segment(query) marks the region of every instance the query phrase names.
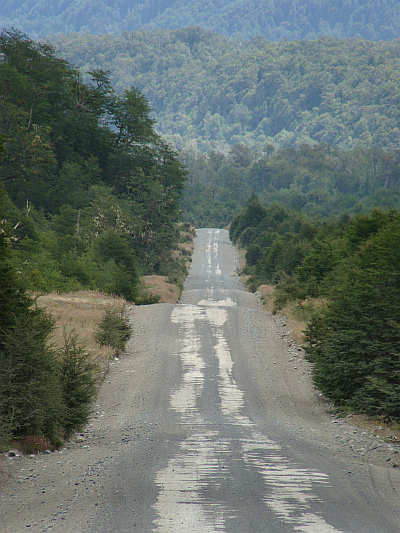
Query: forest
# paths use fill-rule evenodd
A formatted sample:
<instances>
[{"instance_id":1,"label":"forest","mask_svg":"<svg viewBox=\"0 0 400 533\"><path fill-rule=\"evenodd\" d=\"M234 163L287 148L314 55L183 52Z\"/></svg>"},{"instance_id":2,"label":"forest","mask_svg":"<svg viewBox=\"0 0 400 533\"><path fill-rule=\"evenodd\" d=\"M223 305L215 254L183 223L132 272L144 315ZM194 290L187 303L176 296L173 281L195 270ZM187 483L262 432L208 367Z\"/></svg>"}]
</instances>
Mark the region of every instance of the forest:
<instances>
[{"instance_id":1,"label":"forest","mask_svg":"<svg viewBox=\"0 0 400 533\"><path fill-rule=\"evenodd\" d=\"M400 137L400 73L398 67L400 41L375 42L358 39L337 39L328 37L310 41L271 42L258 37L248 41L232 39L194 27L185 29L131 32L117 36L73 34L55 37L52 41L60 56L84 72L99 69L106 70L117 93L136 86L148 99L160 135L177 149L206 153L211 150L225 153L240 142L261 154L270 143L277 149L328 143L345 150L376 147L396 150Z\"/></svg>"},{"instance_id":2,"label":"forest","mask_svg":"<svg viewBox=\"0 0 400 533\"><path fill-rule=\"evenodd\" d=\"M276 204L298 210L310 216L330 217L368 212L375 208L386 209L400 209L400 150L387 151L380 148L343 150L331 145L302 146L298 151L293 148L274 150L273 145L267 145L265 153L257 154L243 144L237 144L227 154L212 152L207 155L188 152L182 154L182 160L188 171L188 180L185 187L182 203L183 216L197 227L225 227L238 214L253 191L257 193L260 201L265 206Z\"/></svg>"},{"instance_id":3,"label":"forest","mask_svg":"<svg viewBox=\"0 0 400 533\"><path fill-rule=\"evenodd\" d=\"M388 2L363 3L352 0L352 17L336 24L334 36L299 40L288 17L285 26L271 1L276 41L253 35L246 41L238 30L234 39L196 26L180 29L126 31L118 35L77 33L53 35L50 42L38 42L17 30L3 30L0 36L0 296L5 305L0 306L0 447L5 440L42 434L55 447L87 420L96 387L90 357L70 336L60 352L48 345L54 324L47 313L36 305L34 294L92 289L122 296L129 302L150 303L140 286L142 274L175 275L183 265L174 254L181 222L199 227L228 227L233 243L245 249L248 286L254 291L264 282L275 286L275 312L291 302L307 319L307 356L312 365L315 385L341 412L356 411L388 421L400 420L399 256L400 158L400 76L398 66L400 42L376 20L389 14L393 28L397 20L397 6ZM301 13L314 21L307 35L323 36L321 15L337 7L310 0ZM71 2L70 7L83 24L79 31L89 30L81 11L89 4ZM367 41L356 22L361 10L371 30ZM157 17L166 19L173 3L158 3ZM56 2L52 13L67 25L70 21ZM300 1L279 3L282 14L289 5L300 13ZM32 2L33 13L44 15L44 3ZM7 3L8 14L18 14L18 3ZM150 25L156 4L146 3ZM228 19L230 25L247 20L244 11L240 17ZM114 13L128 4L114 2ZM284 26L293 38L279 34ZM227 2L217 12L229 12ZM181 14L193 4L182 4ZM370 7L375 19L365 16ZM342 31L355 38L342 39Z\"/></svg>"},{"instance_id":4,"label":"forest","mask_svg":"<svg viewBox=\"0 0 400 533\"><path fill-rule=\"evenodd\" d=\"M339 38L363 38L376 41L397 39L399 35L400 25L400 7L396 0L339 0L332 2L325 0L201 0L96 0L72 0L68 2L59 0L3 0L0 16L0 27L17 27L36 38L62 33L78 32L95 34L108 33L118 34L124 31L147 29L172 29L196 26L228 36L249 39L257 35L272 41L303 39L311 40L327 35Z\"/></svg>"},{"instance_id":5,"label":"forest","mask_svg":"<svg viewBox=\"0 0 400 533\"><path fill-rule=\"evenodd\" d=\"M0 172L8 197L2 217L13 230L13 256L30 287L39 290L60 290L85 288L102 288L130 299L135 297L135 280L139 272L161 270L176 241L176 223L180 216L180 198L186 174L176 153L155 133L153 120L149 116L150 108L145 96L133 87L117 95L104 71L90 71L90 83L83 83L79 72L57 57L49 45L35 43L17 32L5 31L0 36L1 61L0 66L0 131L3 141L3 155L0 161Z\"/></svg>"},{"instance_id":6,"label":"forest","mask_svg":"<svg viewBox=\"0 0 400 533\"><path fill-rule=\"evenodd\" d=\"M54 320L35 303L35 294L90 289L124 297L127 301L141 303L141 275L150 273L169 274L180 261L172 255L178 239L180 215L180 198L187 174L176 153L156 134L147 99L134 87L117 94L103 70L91 71L89 83L84 83L78 71L57 56L49 44L35 42L16 30L4 30L0 35L0 339L0 446L8 439L44 435L53 447L84 424L90 413L90 404L96 389L93 361L73 335L66 335L64 349L56 350L48 340L54 328Z\"/></svg>"},{"instance_id":7,"label":"forest","mask_svg":"<svg viewBox=\"0 0 400 533\"><path fill-rule=\"evenodd\" d=\"M232 241L246 250L246 266L244 272L249 275L248 285L254 290L263 282L275 285L275 312L292 302L307 321L305 351L311 364L314 384L341 413L355 412L388 421L400 420L400 263L400 215L398 210L374 209L370 212L326 218L308 215L302 211L275 204L264 207L254 191L243 209L231 222L229 232Z\"/></svg>"}]
</instances>

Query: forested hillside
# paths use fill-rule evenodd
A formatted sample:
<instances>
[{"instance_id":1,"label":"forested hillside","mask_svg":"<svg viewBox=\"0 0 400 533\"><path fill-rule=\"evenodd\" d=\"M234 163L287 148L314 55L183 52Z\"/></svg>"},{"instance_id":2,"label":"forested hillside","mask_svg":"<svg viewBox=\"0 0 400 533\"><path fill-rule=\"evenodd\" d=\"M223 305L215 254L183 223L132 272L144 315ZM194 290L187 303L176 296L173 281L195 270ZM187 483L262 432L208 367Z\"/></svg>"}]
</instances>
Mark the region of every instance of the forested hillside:
<instances>
[{"instance_id":1,"label":"forested hillside","mask_svg":"<svg viewBox=\"0 0 400 533\"><path fill-rule=\"evenodd\" d=\"M15 31L4 31L0 36L0 134L1 146L0 173L7 195L0 217L12 244L12 259L30 290L73 290L83 288L99 289L134 300L137 294L139 273L161 272L177 240L177 225L180 215L180 197L186 175L176 155L155 132L146 98L135 88L130 88L117 95L103 71L90 72L88 83L83 83L78 72L56 56L50 45L37 43Z\"/></svg>"},{"instance_id":2,"label":"forested hillside","mask_svg":"<svg viewBox=\"0 0 400 533\"><path fill-rule=\"evenodd\" d=\"M87 0L72 0L68 2L61 0L3 0L0 16L0 26L17 27L35 37L70 32L85 32L96 34L158 28L173 29L196 25L229 36L236 36L247 39L259 35L269 40L313 39L326 35L342 38L360 37L373 40L392 40L400 35L400 7L396 0L339 0L332 2L325 0L190 0L98 0L94 2Z\"/></svg>"},{"instance_id":3,"label":"forested hillside","mask_svg":"<svg viewBox=\"0 0 400 533\"><path fill-rule=\"evenodd\" d=\"M155 273L169 274L179 260L173 253L179 232L180 198L186 174L176 155L155 132L146 97L133 87L117 95L103 71L90 72L88 83L83 83L78 72L57 56L49 45L35 42L19 32L5 30L0 35L0 382L0 450L15 438L26 452L56 447L88 421L97 381L96 358L81 343L74 332L65 330L61 347L54 340L55 322L45 310L37 306L33 295L42 292L62 292L94 289L140 303L140 274ZM121 314L108 308L96 334L96 341L122 350L132 330Z\"/></svg>"},{"instance_id":4,"label":"forested hillside","mask_svg":"<svg viewBox=\"0 0 400 533\"><path fill-rule=\"evenodd\" d=\"M211 149L226 152L236 143L244 143L257 152L264 152L268 143L281 148L299 147L303 144L329 143L344 149L377 147L397 149L400 138L400 72L398 68L400 41L374 43L358 39L342 40L327 38L312 41L270 42L258 37L249 42L230 39L196 28L189 28L185 30L124 33L120 36L106 35L95 36L75 34L57 37L54 42L62 57L85 71L100 68L107 71L116 90L120 92L134 85L146 95L154 112L159 133L178 148L205 152Z\"/></svg>"}]
</instances>

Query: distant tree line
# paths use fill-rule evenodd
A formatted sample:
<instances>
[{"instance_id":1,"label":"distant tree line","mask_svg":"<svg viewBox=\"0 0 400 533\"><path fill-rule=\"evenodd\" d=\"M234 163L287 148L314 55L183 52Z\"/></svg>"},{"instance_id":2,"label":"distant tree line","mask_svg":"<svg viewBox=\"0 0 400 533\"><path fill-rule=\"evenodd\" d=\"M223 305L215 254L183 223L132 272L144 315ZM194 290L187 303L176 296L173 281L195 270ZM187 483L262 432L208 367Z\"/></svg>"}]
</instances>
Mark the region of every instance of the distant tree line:
<instances>
[{"instance_id":1,"label":"distant tree line","mask_svg":"<svg viewBox=\"0 0 400 533\"><path fill-rule=\"evenodd\" d=\"M292 148L274 151L274 145L267 145L264 152L256 154L242 143L232 148L227 154L212 152L206 155L187 152L181 155L189 174L182 203L184 216L193 221L197 227L226 227L233 217L240 212L252 191L257 193L262 204L266 206L276 203L291 209L301 209L303 213L313 216L329 217L333 215L352 214L370 211L374 208L389 209L398 209L400 205L400 150L386 151L380 148L343 150L331 145L303 146L296 150Z\"/></svg>"},{"instance_id":2,"label":"distant tree line","mask_svg":"<svg viewBox=\"0 0 400 533\"><path fill-rule=\"evenodd\" d=\"M398 210L373 210L368 214L347 215L325 219L310 216L297 209L291 209L275 204L264 207L254 192L243 209L232 221L229 231L232 241L246 248L246 271L250 276L249 284L254 290L260 283L273 283L276 287L275 305L278 310L289 302L296 302L299 307L312 309L306 332L307 340L306 353L313 366L314 384L341 410L357 412L392 420L400 420L400 215Z\"/></svg>"},{"instance_id":3,"label":"distant tree line","mask_svg":"<svg viewBox=\"0 0 400 533\"><path fill-rule=\"evenodd\" d=\"M221 33L226 36L233 36L248 39L258 35L272 41L302 39L313 39L326 35L342 38L361 37L376 41L397 39L400 27L400 9L396 0L339 0L332 2L325 0L238 0L234 2L226 0L190 0L183 2L176 0L102 0L94 3L88 0L71 0L66 3L62 0L52 0L50 11L45 0L15 0L4 4L0 17L0 26L19 27L36 38L52 34L76 32L98 34L157 28L174 29L197 25L205 29Z\"/></svg>"}]
</instances>

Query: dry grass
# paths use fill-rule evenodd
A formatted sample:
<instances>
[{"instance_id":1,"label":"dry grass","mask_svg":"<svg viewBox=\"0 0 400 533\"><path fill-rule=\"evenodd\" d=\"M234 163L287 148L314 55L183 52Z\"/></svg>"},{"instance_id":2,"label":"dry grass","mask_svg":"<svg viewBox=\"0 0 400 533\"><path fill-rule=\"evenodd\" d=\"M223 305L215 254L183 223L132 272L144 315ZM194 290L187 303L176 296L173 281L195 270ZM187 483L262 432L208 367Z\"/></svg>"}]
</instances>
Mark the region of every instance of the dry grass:
<instances>
[{"instance_id":1,"label":"dry grass","mask_svg":"<svg viewBox=\"0 0 400 533\"><path fill-rule=\"evenodd\" d=\"M277 312L274 302L275 298L275 286L266 284L258 286L258 291L261 295L261 296L265 310L270 313L284 316L292 339L298 344L306 344L305 331L308 323L311 317L312 312L325 305L326 300L321 298L317 299L308 299L301 301L290 302Z\"/></svg>"},{"instance_id":2,"label":"dry grass","mask_svg":"<svg viewBox=\"0 0 400 533\"><path fill-rule=\"evenodd\" d=\"M178 257L185 257L185 261L186 269L189 270L190 264L190 259L192 255L194 247L194 238L196 234L194 226L190 226L190 231L183 231L185 230L180 231L180 238L181 242L179 243L178 248L176 255Z\"/></svg>"},{"instance_id":3,"label":"dry grass","mask_svg":"<svg viewBox=\"0 0 400 533\"><path fill-rule=\"evenodd\" d=\"M270 313L274 313L274 294L275 288L273 285L263 284L258 287L257 291L260 293L262 301L263 301L264 309Z\"/></svg>"},{"instance_id":4,"label":"dry grass","mask_svg":"<svg viewBox=\"0 0 400 533\"><path fill-rule=\"evenodd\" d=\"M176 303L180 296L180 290L178 286L168 282L168 278L164 276L153 275L143 276L142 279L144 286L145 290L152 295L156 295L160 297L159 303Z\"/></svg>"},{"instance_id":5,"label":"dry grass","mask_svg":"<svg viewBox=\"0 0 400 533\"><path fill-rule=\"evenodd\" d=\"M239 265L239 273L241 282L246 286L246 284L250 276L242 273L244 268L246 265L246 261L245 256L246 252L245 248L240 248L236 247L237 253L238 253Z\"/></svg>"},{"instance_id":6,"label":"dry grass","mask_svg":"<svg viewBox=\"0 0 400 533\"><path fill-rule=\"evenodd\" d=\"M258 286L258 291L261 295L264 307L266 311L272 314L276 314L283 315L285 318L287 326L290 332L290 335L294 342L300 345L305 343L305 336L304 332L307 325L304 315L299 308L299 303L292 303L286 306L276 313L274 302L275 294L274 296L275 288L273 285L266 285Z\"/></svg>"},{"instance_id":7,"label":"dry grass","mask_svg":"<svg viewBox=\"0 0 400 533\"><path fill-rule=\"evenodd\" d=\"M349 415L345 418L349 419L355 425L367 431L371 434L373 434L379 437L386 442L396 444L400 444L400 427L398 423L393 423L389 424L380 420L370 418L366 415Z\"/></svg>"},{"instance_id":8,"label":"dry grass","mask_svg":"<svg viewBox=\"0 0 400 533\"><path fill-rule=\"evenodd\" d=\"M109 347L101 347L95 342L94 337L95 331L104 314L105 309L110 306L122 310L126 302L124 299L104 294L97 291L81 291L65 294L51 293L38 297L37 302L40 307L45 307L56 321L56 327L51 341L57 346L63 346L64 330L68 333L73 332L77 334L82 345L96 357L104 361L111 359L114 355L114 350Z\"/></svg>"}]
</instances>

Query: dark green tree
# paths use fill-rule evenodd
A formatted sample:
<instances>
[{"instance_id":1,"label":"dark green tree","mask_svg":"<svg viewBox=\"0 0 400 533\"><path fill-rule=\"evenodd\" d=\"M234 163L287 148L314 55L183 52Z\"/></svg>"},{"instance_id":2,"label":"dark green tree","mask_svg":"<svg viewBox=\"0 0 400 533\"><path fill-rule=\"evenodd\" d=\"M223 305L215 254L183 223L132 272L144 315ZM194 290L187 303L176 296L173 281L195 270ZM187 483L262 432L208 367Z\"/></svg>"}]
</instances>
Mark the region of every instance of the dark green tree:
<instances>
[{"instance_id":1,"label":"dark green tree","mask_svg":"<svg viewBox=\"0 0 400 533\"><path fill-rule=\"evenodd\" d=\"M96 382L97 368L93 359L93 355L86 350L79 342L77 335L73 332L68 333L64 331L64 343L61 349L57 353L58 370L64 406L63 427L67 439L72 432L81 429L88 422L92 409L92 401L97 391Z\"/></svg>"},{"instance_id":2,"label":"dark green tree","mask_svg":"<svg viewBox=\"0 0 400 533\"><path fill-rule=\"evenodd\" d=\"M397 218L378 233L370 238L350 262L350 268L334 291L327 307L319 317L313 319L308 328L309 346L306 353L314 365L313 375L316 386L336 405L342 408L349 408L375 416L400 419L400 308L398 304L400 296L400 222Z\"/></svg>"}]
</instances>

